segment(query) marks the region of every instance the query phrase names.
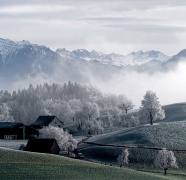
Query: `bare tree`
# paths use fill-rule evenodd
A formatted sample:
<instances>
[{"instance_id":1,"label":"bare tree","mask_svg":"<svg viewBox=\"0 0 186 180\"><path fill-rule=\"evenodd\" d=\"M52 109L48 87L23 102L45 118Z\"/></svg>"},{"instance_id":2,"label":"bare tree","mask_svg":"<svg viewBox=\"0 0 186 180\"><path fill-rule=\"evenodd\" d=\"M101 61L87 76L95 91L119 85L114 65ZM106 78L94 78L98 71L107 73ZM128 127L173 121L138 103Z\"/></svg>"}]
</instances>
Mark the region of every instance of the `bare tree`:
<instances>
[{"instance_id":1,"label":"bare tree","mask_svg":"<svg viewBox=\"0 0 186 180\"><path fill-rule=\"evenodd\" d=\"M165 118L165 114L164 111L161 106L158 100L158 98L155 93L151 91L147 91L145 95L143 101L142 99L141 106L139 112L139 117L142 122L146 122L150 120L150 125L153 125L153 121L157 119L163 120Z\"/></svg>"},{"instance_id":2,"label":"bare tree","mask_svg":"<svg viewBox=\"0 0 186 180\"><path fill-rule=\"evenodd\" d=\"M178 168L177 162L176 161L176 157L175 157L173 152L165 149L164 149L160 151L159 152L154 162L154 165L157 167L163 168L164 170L164 175L166 175L167 174L167 170L172 167L174 168Z\"/></svg>"},{"instance_id":3,"label":"bare tree","mask_svg":"<svg viewBox=\"0 0 186 180\"><path fill-rule=\"evenodd\" d=\"M117 162L120 167L126 165L124 164L128 164L129 159L128 158L129 154L128 149L124 149L120 155L118 156L117 161Z\"/></svg>"}]
</instances>

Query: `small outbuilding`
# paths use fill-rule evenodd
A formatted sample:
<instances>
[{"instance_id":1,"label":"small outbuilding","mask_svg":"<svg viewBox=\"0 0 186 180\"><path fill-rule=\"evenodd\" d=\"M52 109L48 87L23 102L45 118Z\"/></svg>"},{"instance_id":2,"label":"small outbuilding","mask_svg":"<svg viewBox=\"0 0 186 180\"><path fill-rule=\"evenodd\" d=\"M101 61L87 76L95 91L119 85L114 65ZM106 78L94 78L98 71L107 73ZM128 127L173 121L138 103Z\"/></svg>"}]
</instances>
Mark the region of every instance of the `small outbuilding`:
<instances>
[{"instance_id":1,"label":"small outbuilding","mask_svg":"<svg viewBox=\"0 0 186 180\"><path fill-rule=\"evenodd\" d=\"M32 124L30 126L33 128L38 129L42 129L43 127L51 125L57 127L63 128L64 122L60 121L56 116L39 116L36 121Z\"/></svg>"},{"instance_id":2,"label":"small outbuilding","mask_svg":"<svg viewBox=\"0 0 186 180\"><path fill-rule=\"evenodd\" d=\"M57 154L59 154L60 150L60 149L56 140L54 139L29 139L29 140L25 148L25 151L37 152L42 153Z\"/></svg>"},{"instance_id":3,"label":"small outbuilding","mask_svg":"<svg viewBox=\"0 0 186 180\"><path fill-rule=\"evenodd\" d=\"M17 139L25 139L36 138L40 135L39 134L38 130L35 129L29 126L27 126L21 123L7 122L0 122L0 139L12 140Z\"/></svg>"}]
</instances>

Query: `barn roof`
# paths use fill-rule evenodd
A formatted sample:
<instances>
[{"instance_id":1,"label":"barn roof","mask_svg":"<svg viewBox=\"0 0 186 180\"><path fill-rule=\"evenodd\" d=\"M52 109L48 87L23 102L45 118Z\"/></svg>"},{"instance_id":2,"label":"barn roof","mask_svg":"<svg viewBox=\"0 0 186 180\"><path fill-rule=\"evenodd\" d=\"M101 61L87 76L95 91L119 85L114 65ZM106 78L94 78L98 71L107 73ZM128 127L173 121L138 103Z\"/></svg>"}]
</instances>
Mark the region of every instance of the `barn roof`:
<instances>
[{"instance_id":1,"label":"barn roof","mask_svg":"<svg viewBox=\"0 0 186 180\"><path fill-rule=\"evenodd\" d=\"M7 128L13 128L21 126L23 126L23 124L21 123L5 122L0 122L0 129Z\"/></svg>"},{"instance_id":2,"label":"barn roof","mask_svg":"<svg viewBox=\"0 0 186 180\"><path fill-rule=\"evenodd\" d=\"M59 151L60 149L55 139L29 139L29 140L26 146L25 151L40 152L45 153L49 153L53 145L55 145L58 149Z\"/></svg>"},{"instance_id":3,"label":"barn roof","mask_svg":"<svg viewBox=\"0 0 186 180\"><path fill-rule=\"evenodd\" d=\"M34 125L39 126L37 125L42 126L48 126L50 122L51 123L52 122L54 118L56 118L62 123L64 122L62 122L55 116L39 116L38 119L31 125Z\"/></svg>"}]
</instances>

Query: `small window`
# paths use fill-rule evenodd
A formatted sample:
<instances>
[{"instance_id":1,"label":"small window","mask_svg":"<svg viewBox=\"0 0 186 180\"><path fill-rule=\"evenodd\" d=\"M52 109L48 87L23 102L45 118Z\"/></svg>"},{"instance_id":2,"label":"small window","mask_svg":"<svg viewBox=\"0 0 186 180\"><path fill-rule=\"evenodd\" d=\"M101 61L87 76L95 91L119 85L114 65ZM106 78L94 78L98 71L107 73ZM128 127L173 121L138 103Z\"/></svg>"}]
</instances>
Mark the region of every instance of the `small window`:
<instances>
[{"instance_id":1,"label":"small window","mask_svg":"<svg viewBox=\"0 0 186 180\"><path fill-rule=\"evenodd\" d=\"M59 124L58 127L61 127Z\"/></svg>"},{"instance_id":2,"label":"small window","mask_svg":"<svg viewBox=\"0 0 186 180\"><path fill-rule=\"evenodd\" d=\"M55 124L57 124L56 121Z\"/></svg>"},{"instance_id":3,"label":"small window","mask_svg":"<svg viewBox=\"0 0 186 180\"><path fill-rule=\"evenodd\" d=\"M17 135L4 135L4 139L7 140L12 140L17 139Z\"/></svg>"}]
</instances>

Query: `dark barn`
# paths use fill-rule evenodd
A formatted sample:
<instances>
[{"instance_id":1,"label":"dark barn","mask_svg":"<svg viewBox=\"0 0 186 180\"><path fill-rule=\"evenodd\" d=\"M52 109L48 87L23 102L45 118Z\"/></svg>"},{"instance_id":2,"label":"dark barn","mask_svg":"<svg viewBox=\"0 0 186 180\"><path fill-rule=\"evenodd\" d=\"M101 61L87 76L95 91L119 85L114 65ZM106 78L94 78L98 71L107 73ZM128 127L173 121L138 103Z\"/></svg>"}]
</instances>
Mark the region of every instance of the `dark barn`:
<instances>
[{"instance_id":1,"label":"dark barn","mask_svg":"<svg viewBox=\"0 0 186 180\"><path fill-rule=\"evenodd\" d=\"M5 122L0 122L0 139L5 139L9 140L14 139L25 139L36 138L40 135L39 134L38 130L35 129L25 125L21 123Z\"/></svg>"},{"instance_id":2,"label":"dark barn","mask_svg":"<svg viewBox=\"0 0 186 180\"><path fill-rule=\"evenodd\" d=\"M30 139L27 144L25 150L26 151L37 152L44 153L55 154L59 154L60 150L60 149L55 139Z\"/></svg>"}]
</instances>

